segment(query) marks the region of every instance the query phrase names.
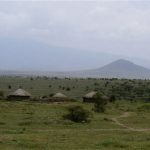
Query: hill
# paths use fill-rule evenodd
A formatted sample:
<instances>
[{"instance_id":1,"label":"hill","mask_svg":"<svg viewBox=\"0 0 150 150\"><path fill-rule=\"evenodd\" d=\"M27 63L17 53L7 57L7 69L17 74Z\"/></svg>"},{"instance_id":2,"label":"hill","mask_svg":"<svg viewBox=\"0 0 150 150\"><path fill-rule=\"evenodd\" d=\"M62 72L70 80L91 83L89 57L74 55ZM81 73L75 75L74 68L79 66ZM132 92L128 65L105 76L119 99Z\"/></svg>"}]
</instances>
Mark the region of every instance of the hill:
<instances>
[{"instance_id":1,"label":"hill","mask_svg":"<svg viewBox=\"0 0 150 150\"><path fill-rule=\"evenodd\" d=\"M74 71L54 71L15 71L0 71L0 75L21 76L32 76L30 75L37 76L43 76L56 77L54 76L61 77L65 77L84 78L88 78L86 77L95 78L117 78L136 79L150 79L150 69L137 65L127 60L121 59L118 60L113 62L100 68L88 70Z\"/></svg>"},{"instance_id":2,"label":"hill","mask_svg":"<svg viewBox=\"0 0 150 150\"><path fill-rule=\"evenodd\" d=\"M101 78L118 78L135 79L150 79L150 70L146 68L135 64L127 60L121 59L118 60L113 62L109 64L97 69L87 70L86 71L70 72L65 74L66 76L75 77L84 77Z\"/></svg>"},{"instance_id":3,"label":"hill","mask_svg":"<svg viewBox=\"0 0 150 150\"><path fill-rule=\"evenodd\" d=\"M122 59L120 59L118 60L98 69L90 71L96 76L99 75L100 77L117 78L140 78L138 79L150 78L150 70L141 66L135 64L129 61Z\"/></svg>"}]
</instances>

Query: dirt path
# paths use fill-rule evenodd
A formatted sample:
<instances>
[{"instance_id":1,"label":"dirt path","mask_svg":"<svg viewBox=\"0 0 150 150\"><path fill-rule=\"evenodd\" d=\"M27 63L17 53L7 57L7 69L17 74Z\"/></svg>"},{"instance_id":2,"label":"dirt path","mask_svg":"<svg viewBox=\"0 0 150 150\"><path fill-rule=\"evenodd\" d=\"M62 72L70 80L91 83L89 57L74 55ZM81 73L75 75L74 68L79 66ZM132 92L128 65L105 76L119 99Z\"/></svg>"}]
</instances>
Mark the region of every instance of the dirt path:
<instances>
[{"instance_id":1,"label":"dirt path","mask_svg":"<svg viewBox=\"0 0 150 150\"><path fill-rule=\"evenodd\" d=\"M145 132L150 132L150 128L146 129L142 128L139 129L133 128L120 122L118 119L122 118L126 118L130 116L132 114L129 112L125 112L120 116L112 118L111 119L113 122L121 127L122 127L124 128L113 129L115 128L103 129L80 129L80 131L89 131L87 132L96 131L130 131ZM37 128L35 132L52 132L56 130L37 130ZM72 132L73 129L63 129L63 131L68 132ZM62 129L58 129L57 132L58 130L62 131Z\"/></svg>"},{"instance_id":2,"label":"dirt path","mask_svg":"<svg viewBox=\"0 0 150 150\"><path fill-rule=\"evenodd\" d=\"M124 112L126 113L122 113L124 114L120 116L115 118L111 118L112 121L118 125L127 129L127 130L134 131L140 131L138 132L145 131L150 131L150 129L142 129L144 128L139 129L133 128L120 122L118 119L121 118L125 118L130 116L130 113L128 112Z\"/></svg>"}]
</instances>

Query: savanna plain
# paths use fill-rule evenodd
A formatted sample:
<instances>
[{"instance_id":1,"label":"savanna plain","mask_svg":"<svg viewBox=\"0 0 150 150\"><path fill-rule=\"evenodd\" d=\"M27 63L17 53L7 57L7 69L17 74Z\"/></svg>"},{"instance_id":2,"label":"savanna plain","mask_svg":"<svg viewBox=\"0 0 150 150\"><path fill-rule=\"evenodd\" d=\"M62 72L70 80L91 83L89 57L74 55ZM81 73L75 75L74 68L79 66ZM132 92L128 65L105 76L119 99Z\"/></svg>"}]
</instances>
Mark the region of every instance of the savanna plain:
<instances>
[{"instance_id":1,"label":"savanna plain","mask_svg":"<svg viewBox=\"0 0 150 150\"><path fill-rule=\"evenodd\" d=\"M67 78L63 79L42 77L0 77L0 91L4 98L1 95L0 106L0 149L5 150L61 150L121 150L149 150L150 146L150 105L149 101L150 93L150 81L148 80L102 79L71 79ZM76 100L75 102L52 103L37 101L8 101L5 97L11 92L18 88L22 88L28 91L33 95L34 99L38 99L42 97L49 97L57 92L63 92L69 97ZM90 103L83 103L82 98L85 94L94 90L101 91L104 95L115 96L116 101L112 103L108 103L106 106L106 111L103 113L98 113L93 111L94 104ZM90 111L92 114L90 122L77 123L64 119L63 116L68 113L66 108L73 105L78 105Z\"/></svg>"}]
</instances>

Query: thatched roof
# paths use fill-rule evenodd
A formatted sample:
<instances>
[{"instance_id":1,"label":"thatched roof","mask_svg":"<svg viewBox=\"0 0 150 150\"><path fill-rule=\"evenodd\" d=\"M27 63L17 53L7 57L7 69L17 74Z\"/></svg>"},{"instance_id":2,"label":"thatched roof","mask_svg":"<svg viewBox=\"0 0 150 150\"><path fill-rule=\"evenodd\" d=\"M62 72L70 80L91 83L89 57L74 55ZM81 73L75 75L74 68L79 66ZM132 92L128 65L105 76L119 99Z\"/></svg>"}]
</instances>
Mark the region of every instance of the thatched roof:
<instances>
[{"instance_id":1,"label":"thatched roof","mask_svg":"<svg viewBox=\"0 0 150 150\"><path fill-rule=\"evenodd\" d=\"M22 89L19 89L9 95L10 96L26 96L31 97L31 94L26 91Z\"/></svg>"},{"instance_id":2,"label":"thatched roof","mask_svg":"<svg viewBox=\"0 0 150 150\"><path fill-rule=\"evenodd\" d=\"M59 98L66 98L67 96L62 93L57 93L52 97Z\"/></svg>"},{"instance_id":3,"label":"thatched roof","mask_svg":"<svg viewBox=\"0 0 150 150\"><path fill-rule=\"evenodd\" d=\"M92 98L98 93L95 91L93 91L89 93L84 96L84 98Z\"/></svg>"}]
</instances>

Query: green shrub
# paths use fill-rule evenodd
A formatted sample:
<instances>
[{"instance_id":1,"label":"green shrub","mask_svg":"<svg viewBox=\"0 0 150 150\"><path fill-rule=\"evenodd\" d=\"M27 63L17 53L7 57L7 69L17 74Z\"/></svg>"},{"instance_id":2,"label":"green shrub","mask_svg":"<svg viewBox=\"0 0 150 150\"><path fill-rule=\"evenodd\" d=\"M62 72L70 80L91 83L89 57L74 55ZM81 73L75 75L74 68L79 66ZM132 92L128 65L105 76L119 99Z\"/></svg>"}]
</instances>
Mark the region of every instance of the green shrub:
<instances>
[{"instance_id":1,"label":"green shrub","mask_svg":"<svg viewBox=\"0 0 150 150\"><path fill-rule=\"evenodd\" d=\"M13 87L10 85L8 85L8 89L11 89Z\"/></svg>"},{"instance_id":2,"label":"green shrub","mask_svg":"<svg viewBox=\"0 0 150 150\"><path fill-rule=\"evenodd\" d=\"M107 148L112 148L112 147L116 148L125 149L129 147L129 145L122 143L118 141L116 141L112 139L107 139L109 140L105 140L99 145Z\"/></svg>"},{"instance_id":3,"label":"green shrub","mask_svg":"<svg viewBox=\"0 0 150 150\"><path fill-rule=\"evenodd\" d=\"M80 106L72 106L68 107L68 114L63 116L65 117L63 118L71 120L72 121L80 123L83 122L89 122L92 115L91 114L89 111Z\"/></svg>"},{"instance_id":4,"label":"green shrub","mask_svg":"<svg viewBox=\"0 0 150 150\"><path fill-rule=\"evenodd\" d=\"M115 95L111 95L110 98L110 102L114 103L116 100L116 99Z\"/></svg>"},{"instance_id":5,"label":"green shrub","mask_svg":"<svg viewBox=\"0 0 150 150\"><path fill-rule=\"evenodd\" d=\"M70 91L71 90L68 86L66 89L66 91Z\"/></svg>"},{"instance_id":6,"label":"green shrub","mask_svg":"<svg viewBox=\"0 0 150 150\"><path fill-rule=\"evenodd\" d=\"M137 108L138 111L146 111L150 112L150 104L145 104Z\"/></svg>"},{"instance_id":7,"label":"green shrub","mask_svg":"<svg viewBox=\"0 0 150 150\"><path fill-rule=\"evenodd\" d=\"M3 97L4 96L4 92L2 91L0 91L0 97Z\"/></svg>"},{"instance_id":8,"label":"green shrub","mask_svg":"<svg viewBox=\"0 0 150 150\"><path fill-rule=\"evenodd\" d=\"M95 112L101 113L105 112L105 108L108 100L107 97L103 96L101 95L103 94L97 93L94 97L94 104L95 102L94 107Z\"/></svg>"},{"instance_id":9,"label":"green shrub","mask_svg":"<svg viewBox=\"0 0 150 150\"><path fill-rule=\"evenodd\" d=\"M52 93L48 95L50 96L48 97L53 97L54 95L54 93Z\"/></svg>"}]
</instances>

